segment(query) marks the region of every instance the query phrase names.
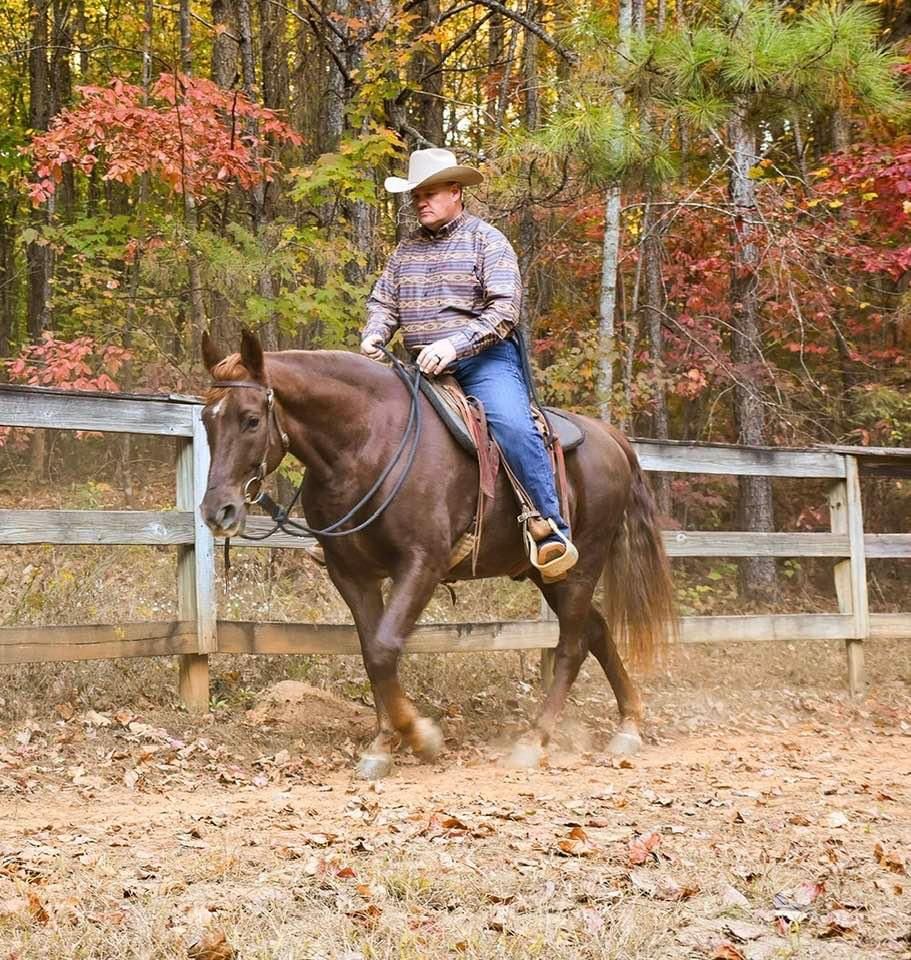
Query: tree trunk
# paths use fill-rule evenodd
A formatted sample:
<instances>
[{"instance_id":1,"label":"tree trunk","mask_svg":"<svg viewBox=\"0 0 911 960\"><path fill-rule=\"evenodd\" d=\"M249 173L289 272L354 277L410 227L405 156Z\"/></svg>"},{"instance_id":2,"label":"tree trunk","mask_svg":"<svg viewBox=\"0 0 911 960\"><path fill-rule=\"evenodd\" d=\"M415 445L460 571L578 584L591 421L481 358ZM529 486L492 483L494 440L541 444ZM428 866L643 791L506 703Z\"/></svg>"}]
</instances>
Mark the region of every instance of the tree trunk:
<instances>
[{"instance_id":1,"label":"tree trunk","mask_svg":"<svg viewBox=\"0 0 911 960\"><path fill-rule=\"evenodd\" d=\"M152 75L152 39L154 28L154 0L144 0L144 28L142 34L141 80L143 91L143 105L148 106ZM132 335L136 318L136 305L139 289L141 262L140 256L136 256L126 270L129 282L129 297L127 301L126 318L122 336L123 347L128 350L132 347L133 340ZM131 507L134 495L132 468L132 435L126 432L120 439L119 478L124 506ZM143 219L148 198L150 175L147 171L140 176L136 208L137 216ZM128 392L133 388L132 360L127 360L120 372L120 382L123 389Z\"/></svg>"},{"instance_id":2,"label":"tree trunk","mask_svg":"<svg viewBox=\"0 0 911 960\"><path fill-rule=\"evenodd\" d=\"M812 185L810 181L806 155L807 149L807 145L803 134L803 130L799 113L796 108L791 111L791 122L797 163L799 168L804 189L808 193L812 193Z\"/></svg>"},{"instance_id":3,"label":"tree trunk","mask_svg":"<svg viewBox=\"0 0 911 960\"><path fill-rule=\"evenodd\" d=\"M605 196L605 225L602 254L601 289L599 307L599 353L598 402L600 418L609 422L612 418L611 403L614 384L613 367L615 356L615 318L617 299L619 253L621 230L621 189L619 183L608 187ZM619 33L618 51L622 57L629 54L632 29L632 0L620 0L618 25ZM617 105L622 105L624 98L622 91L617 91Z\"/></svg>"},{"instance_id":4,"label":"tree trunk","mask_svg":"<svg viewBox=\"0 0 911 960\"><path fill-rule=\"evenodd\" d=\"M754 183L748 173L759 161L755 129L751 127L745 106L741 107L729 124L729 138L732 155L730 190L734 215L733 256L730 286L732 325L732 354L737 380L734 387L734 417L738 443L759 446L767 443L762 390L763 356L761 351L757 273L759 258L755 221L757 216ZM774 528L774 519L771 481L766 477L740 477L738 511L739 529L770 533ZM766 601L773 600L777 591L777 578L774 558L750 558L740 562L742 589L749 598Z\"/></svg>"},{"instance_id":5,"label":"tree trunk","mask_svg":"<svg viewBox=\"0 0 911 960\"><path fill-rule=\"evenodd\" d=\"M194 197L184 189L184 213L188 244L187 261L189 294L190 326L184 338L188 358L192 364L199 357L201 337L206 325L206 316L199 258L195 245L198 226L198 216ZM180 0L179 13L181 71L188 76L192 75L191 21L189 4L190 0Z\"/></svg>"},{"instance_id":6,"label":"tree trunk","mask_svg":"<svg viewBox=\"0 0 911 960\"><path fill-rule=\"evenodd\" d=\"M328 92L325 101L324 139L320 141L322 152L332 152L336 150L345 130L347 105L350 98L350 91L344 74L337 60L349 71L351 65L349 56L350 52L340 38L330 35L335 56L329 58ZM349 0L337 0L335 12L343 16L347 14Z\"/></svg>"},{"instance_id":7,"label":"tree trunk","mask_svg":"<svg viewBox=\"0 0 911 960\"><path fill-rule=\"evenodd\" d=\"M30 27L29 66L29 127L36 131L47 131L50 117L50 95L47 53L48 41L48 16L50 0L31 0L29 7ZM50 279L53 265L51 248L34 241L26 245L28 288L28 328L31 341L37 342L43 332L51 326L50 305ZM33 229L40 232L50 220L53 210L53 197L44 207L33 209L30 214L30 222Z\"/></svg>"},{"instance_id":8,"label":"tree trunk","mask_svg":"<svg viewBox=\"0 0 911 960\"><path fill-rule=\"evenodd\" d=\"M4 186L0 203L0 357L9 357L15 331L18 300L18 285L16 277L15 242L19 226L18 222L19 198L16 190Z\"/></svg>"},{"instance_id":9,"label":"tree trunk","mask_svg":"<svg viewBox=\"0 0 911 960\"><path fill-rule=\"evenodd\" d=\"M499 12L494 12L488 23L488 46L487 55L488 71L486 77L485 121L484 125L487 141L493 143L493 138L497 132L496 125L499 85L503 75L504 66L501 62L504 55L505 35L503 17Z\"/></svg>"},{"instance_id":10,"label":"tree trunk","mask_svg":"<svg viewBox=\"0 0 911 960\"><path fill-rule=\"evenodd\" d=\"M211 64L211 79L224 90L232 89L238 81L238 33L234 0L211 0L212 21L216 28L212 41ZM220 288L220 284L214 284L209 292L211 307L210 327L212 335L217 343L225 343L234 339L234 334L240 332L229 329L231 312L229 299ZM230 193L226 193L220 204L221 212L216 218L216 228L223 236L227 226L230 198Z\"/></svg>"},{"instance_id":11,"label":"tree trunk","mask_svg":"<svg viewBox=\"0 0 911 960\"><path fill-rule=\"evenodd\" d=\"M537 256L538 229L533 206L533 167L529 164L523 164L523 176L527 189L520 215L517 257L525 289L520 317L520 326L525 342L531 345L533 332L533 304L537 288L534 275L534 267ZM531 132L537 130L540 124L540 109L538 63L538 37L526 28L524 39L524 49L522 67L525 94L524 111L525 126ZM527 7L527 17L534 22L539 17L542 4L529 0Z\"/></svg>"},{"instance_id":12,"label":"tree trunk","mask_svg":"<svg viewBox=\"0 0 911 960\"><path fill-rule=\"evenodd\" d=\"M621 189L617 184L608 188L605 194L605 225L602 249L601 290L599 305L599 362L598 395L599 417L608 422L612 420L613 367L615 356L615 325L621 221Z\"/></svg>"},{"instance_id":13,"label":"tree trunk","mask_svg":"<svg viewBox=\"0 0 911 960\"><path fill-rule=\"evenodd\" d=\"M519 24L512 22L510 28L508 44L504 55L504 59L497 96L494 123L495 130L499 132L503 130L506 110L509 100L509 87L513 63L514 63L519 32Z\"/></svg>"},{"instance_id":14,"label":"tree trunk","mask_svg":"<svg viewBox=\"0 0 911 960\"><path fill-rule=\"evenodd\" d=\"M53 18L53 27L50 47L49 90L50 107L49 118L53 117L72 102L72 81L71 62L73 47L73 26L70 19L71 5L67 0L53 0L52 8ZM65 163L63 170L63 178L56 191L56 212L66 223L73 219L75 200L75 185L74 172L72 163Z\"/></svg>"},{"instance_id":15,"label":"tree trunk","mask_svg":"<svg viewBox=\"0 0 911 960\"><path fill-rule=\"evenodd\" d=\"M285 47L285 10L271 0L260 0L262 102L265 107L281 112L287 111L289 99L289 76L287 54ZM281 179L277 178L263 185L263 229L267 232L279 215L282 208ZM274 349L285 349L293 346L293 342L282 334L276 321L273 336ZM273 297L278 297L281 292L281 276L277 273L269 278ZM269 139L273 150L279 151L273 140ZM271 245L272 240L267 237L267 242Z\"/></svg>"},{"instance_id":16,"label":"tree trunk","mask_svg":"<svg viewBox=\"0 0 911 960\"><path fill-rule=\"evenodd\" d=\"M255 64L251 10L249 0L237 0L243 90L247 98L253 102L259 102L256 89ZM250 204L253 233L258 238L260 250L265 262L269 242L265 232L268 226L266 206L266 185L261 181L250 189ZM258 272L258 291L263 300L274 301L275 295L272 274L264 265ZM266 350L274 350L277 346L277 319L273 316L261 326L260 337ZM256 137L256 123L248 124L248 132Z\"/></svg>"},{"instance_id":17,"label":"tree trunk","mask_svg":"<svg viewBox=\"0 0 911 960\"><path fill-rule=\"evenodd\" d=\"M444 146L444 122L443 73L441 67L442 48L439 42L423 40L419 51L412 62L412 73L415 82L417 114L415 118L415 126L425 139L436 146ZM440 0L427 0L419 6L420 16L415 25L416 35L420 36L432 28L440 16Z\"/></svg>"},{"instance_id":18,"label":"tree trunk","mask_svg":"<svg viewBox=\"0 0 911 960\"><path fill-rule=\"evenodd\" d=\"M849 118L845 112L838 108L835 108L832 113L832 140L834 150L841 151L847 150L851 143L851 130Z\"/></svg>"},{"instance_id":19,"label":"tree trunk","mask_svg":"<svg viewBox=\"0 0 911 960\"><path fill-rule=\"evenodd\" d=\"M654 205L655 197L650 195L646 208L644 220L644 238L642 254L645 261L645 305L650 352L655 380L652 422L652 437L663 440L668 438L668 415L665 379L664 342L663 336L664 326L665 303L661 264L663 246L658 214ZM651 481L662 516L669 516L671 512L670 479L666 473L652 475Z\"/></svg>"},{"instance_id":20,"label":"tree trunk","mask_svg":"<svg viewBox=\"0 0 911 960\"><path fill-rule=\"evenodd\" d=\"M649 346L654 378L654 389L651 431L654 438L663 440L668 438L668 416L665 380L664 333L665 300L662 273L662 256L663 248L660 209L656 204L660 198L656 187L648 189L643 224L643 240L641 254L644 259L645 287L644 293L645 325L648 332ZM662 472L651 477L660 514L665 517L671 514L670 477ZM633 0L633 31L643 40L646 34L646 0ZM641 110L643 136L651 136L653 129L653 119L651 105L647 98Z\"/></svg>"},{"instance_id":21,"label":"tree trunk","mask_svg":"<svg viewBox=\"0 0 911 960\"><path fill-rule=\"evenodd\" d=\"M211 79L220 87L227 90L234 86L238 78L237 52L238 54L236 15L234 0L212 0L211 5L212 21L216 28L212 41L211 66Z\"/></svg>"}]
</instances>

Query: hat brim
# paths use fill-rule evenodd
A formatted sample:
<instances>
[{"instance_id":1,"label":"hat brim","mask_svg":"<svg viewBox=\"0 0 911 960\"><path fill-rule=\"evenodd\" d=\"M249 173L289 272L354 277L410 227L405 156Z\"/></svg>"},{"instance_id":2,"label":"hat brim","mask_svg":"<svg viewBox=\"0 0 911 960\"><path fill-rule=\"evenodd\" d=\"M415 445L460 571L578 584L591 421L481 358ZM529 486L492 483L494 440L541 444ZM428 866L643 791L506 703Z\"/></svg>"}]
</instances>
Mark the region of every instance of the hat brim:
<instances>
[{"instance_id":1,"label":"hat brim","mask_svg":"<svg viewBox=\"0 0 911 960\"><path fill-rule=\"evenodd\" d=\"M476 169L462 165L456 165L445 169L419 181L410 181L397 177L389 177L385 179L385 189L392 193L401 193L413 190L420 186L431 186L439 183L456 182L464 186L470 186L480 184L484 179L483 175Z\"/></svg>"}]
</instances>

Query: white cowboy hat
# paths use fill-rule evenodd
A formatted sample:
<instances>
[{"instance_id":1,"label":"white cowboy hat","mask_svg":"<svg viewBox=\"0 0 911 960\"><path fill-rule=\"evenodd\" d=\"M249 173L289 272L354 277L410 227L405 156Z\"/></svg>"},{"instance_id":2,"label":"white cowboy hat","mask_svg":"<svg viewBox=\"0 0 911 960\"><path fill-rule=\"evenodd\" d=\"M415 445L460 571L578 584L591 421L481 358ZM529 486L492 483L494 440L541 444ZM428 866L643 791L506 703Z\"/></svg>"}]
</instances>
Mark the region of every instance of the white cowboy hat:
<instances>
[{"instance_id":1,"label":"white cowboy hat","mask_svg":"<svg viewBox=\"0 0 911 960\"><path fill-rule=\"evenodd\" d=\"M386 177L385 182L386 190L393 193L400 193L412 190L419 186L427 186L438 183L455 182L467 186L481 183L484 179L482 174L474 168L458 164L455 154L451 151L439 148L430 148L412 152L410 156L407 179L396 177Z\"/></svg>"}]
</instances>

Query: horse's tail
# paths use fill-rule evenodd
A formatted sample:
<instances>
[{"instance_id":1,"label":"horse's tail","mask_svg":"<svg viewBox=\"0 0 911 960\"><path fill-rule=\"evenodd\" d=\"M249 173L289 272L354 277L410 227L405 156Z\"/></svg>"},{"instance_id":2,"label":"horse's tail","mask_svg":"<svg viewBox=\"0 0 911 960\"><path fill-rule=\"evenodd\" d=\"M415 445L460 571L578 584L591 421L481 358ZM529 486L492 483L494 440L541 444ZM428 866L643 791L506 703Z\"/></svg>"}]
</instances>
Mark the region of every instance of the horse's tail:
<instances>
[{"instance_id":1,"label":"horse's tail","mask_svg":"<svg viewBox=\"0 0 911 960\"><path fill-rule=\"evenodd\" d=\"M670 566L661 536L656 503L634 450L622 435L611 431L628 458L631 470L630 492L624 520L608 555L603 583L605 615L614 640L633 662L644 667L652 666L658 660L677 630Z\"/></svg>"}]
</instances>

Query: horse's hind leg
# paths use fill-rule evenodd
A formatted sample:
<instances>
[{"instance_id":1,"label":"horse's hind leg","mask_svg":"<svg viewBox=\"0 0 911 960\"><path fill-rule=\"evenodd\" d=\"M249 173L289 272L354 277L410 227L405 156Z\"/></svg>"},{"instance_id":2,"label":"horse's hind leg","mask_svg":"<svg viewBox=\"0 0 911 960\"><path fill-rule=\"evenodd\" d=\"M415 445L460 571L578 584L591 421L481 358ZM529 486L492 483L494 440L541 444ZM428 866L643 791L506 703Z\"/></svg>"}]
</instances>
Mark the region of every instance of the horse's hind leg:
<instances>
[{"instance_id":1,"label":"horse's hind leg","mask_svg":"<svg viewBox=\"0 0 911 960\"><path fill-rule=\"evenodd\" d=\"M610 752L616 754L634 754L642 747L640 731L643 709L638 689L627 672L602 614L592 605L589 615L588 624L588 649L600 663L615 694L620 714L620 725L609 745Z\"/></svg>"},{"instance_id":2,"label":"horse's hind leg","mask_svg":"<svg viewBox=\"0 0 911 960\"><path fill-rule=\"evenodd\" d=\"M548 603L559 618L559 641L555 652L554 677L531 731L515 745L509 761L512 766L532 767L538 764L563 709L570 689L588 652L587 614L591 607L593 585L584 580L571 578L561 583L550 585L538 584Z\"/></svg>"}]
</instances>

